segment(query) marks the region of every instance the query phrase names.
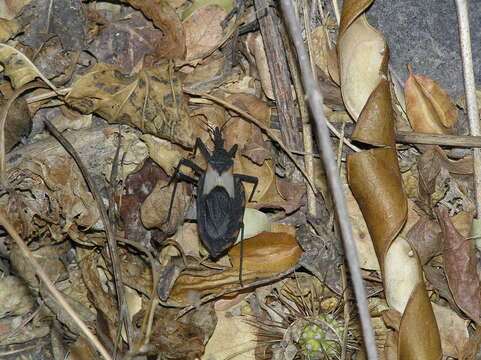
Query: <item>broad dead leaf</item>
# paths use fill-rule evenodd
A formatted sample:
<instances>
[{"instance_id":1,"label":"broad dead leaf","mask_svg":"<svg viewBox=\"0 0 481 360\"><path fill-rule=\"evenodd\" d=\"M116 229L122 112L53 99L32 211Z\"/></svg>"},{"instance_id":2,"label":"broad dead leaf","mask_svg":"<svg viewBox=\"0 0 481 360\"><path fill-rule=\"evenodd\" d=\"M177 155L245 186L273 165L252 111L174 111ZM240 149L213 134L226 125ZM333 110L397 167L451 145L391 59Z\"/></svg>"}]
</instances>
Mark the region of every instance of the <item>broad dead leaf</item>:
<instances>
[{"instance_id":1,"label":"broad dead leaf","mask_svg":"<svg viewBox=\"0 0 481 360\"><path fill-rule=\"evenodd\" d=\"M439 209L438 214L438 220L442 230L444 243L443 250L444 266L448 281L449 286L456 302L460 309L474 321L478 324L480 323L481 309L481 289L476 267L477 262L474 244L471 240L465 239L457 230L454 226L446 209Z\"/></svg>"},{"instance_id":2,"label":"broad dead leaf","mask_svg":"<svg viewBox=\"0 0 481 360\"><path fill-rule=\"evenodd\" d=\"M49 0L32 0L31 4L24 9L20 17L24 23L28 23L29 28L21 42L37 51L42 47L47 40L53 36L58 37L62 44L63 49L69 51L82 51L85 47L87 32L87 20L83 3L77 0L65 0L52 2Z\"/></svg>"},{"instance_id":3,"label":"broad dead leaf","mask_svg":"<svg viewBox=\"0 0 481 360\"><path fill-rule=\"evenodd\" d=\"M456 107L442 87L434 81L422 75L416 75L412 73L412 69L409 68L410 74L405 84L404 92L406 103L406 111L411 125L414 131L423 133L442 134L448 134L452 132L452 127L457 124L458 119Z\"/></svg>"},{"instance_id":4,"label":"broad dead leaf","mask_svg":"<svg viewBox=\"0 0 481 360\"><path fill-rule=\"evenodd\" d=\"M223 37L223 29L221 24L228 13L222 8L216 5L212 5L208 4L195 10L183 23L186 37L186 47L187 49L186 60L192 60L203 57L210 54L219 44Z\"/></svg>"},{"instance_id":5,"label":"broad dead leaf","mask_svg":"<svg viewBox=\"0 0 481 360\"><path fill-rule=\"evenodd\" d=\"M264 46L263 39L259 31L254 33L249 33L247 36L246 42L248 50L253 57L252 61L254 64L258 74L264 94L271 100L275 99L271 77L270 72L268 66L267 58Z\"/></svg>"},{"instance_id":6,"label":"broad dead leaf","mask_svg":"<svg viewBox=\"0 0 481 360\"><path fill-rule=\"evenodd\" d=\"M168 59L172 59L177 58L182 59L185 57L186 47L186 43L184 29L180 20L174 8L172 8L170 2L167 0L121 0L124 2L129 4L133 7L140 10L147 18L151 19L155 26L162 30L164 37L157 42L156 49L156 58L159 59L163 58Z\"/></svg>"},{"instance_id":7,"label":"broad dead leaf","mask_svg":"<svg viewBox=\"0 0 481 360\"><path fill-rule=\"evenodd\" d=\"M69 104L84 113L95 112L111 123L121 123L133 126L144 132L190 147L194 142L190 120L184 100L180 82L176 77L170 74L169 65L165 64L144 70L139 74L131 76L124 75L117 68L104 64L96 64L91 71L76 81L66 99Z\"/></svg>"}]
</instances>

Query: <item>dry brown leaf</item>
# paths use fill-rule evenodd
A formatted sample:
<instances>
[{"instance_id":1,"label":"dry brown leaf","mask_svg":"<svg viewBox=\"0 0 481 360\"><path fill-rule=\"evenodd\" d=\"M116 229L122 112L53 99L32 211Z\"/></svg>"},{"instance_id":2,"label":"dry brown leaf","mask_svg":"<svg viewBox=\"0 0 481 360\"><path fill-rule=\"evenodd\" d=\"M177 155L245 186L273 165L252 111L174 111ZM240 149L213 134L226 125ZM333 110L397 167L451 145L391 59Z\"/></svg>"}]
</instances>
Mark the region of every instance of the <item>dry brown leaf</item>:
<instances>
[{"instance_id":1,"label":"dry brown leaf","mask_svg":"<svg viewBox=\"0 0 481 360\"><path fill-rule=\"evenodd\" d=\"M452 127L456 124L458 120L456 107L442 87L434 81L422 75L416 75L412 73L412 69L409 68L410 74L405 84L404 91L406 103L406 111L411 125L414 131L423 133L442 134L448 134L452 132Z\"/></svg>"},{"instance_id":2,"label":"dry brown leaf","mask_svg":"<svg viewBox=\"0 0 481 360\"><path fill-rule=\"evenodd\" d=\"M88 73L76 81L66 99L70 105L84 113L95 112L111 123L121 123L133 126L144 132L190 147L194 145L191 122L184 100L180 81L170 73L168 63L144 70L139 74L131 76L124 75L115 67L99 63Z\"/></svg>"},{"instance_id":3,"label":"dry brown leaf","mask_svg":"<svg viewBox=\"0 0 481 360\"><path fill-rule=\"evenodd\" d=\"M427 217L422 217L409 231L407 239L410 244L420 257L421 265L425 265L435 256L439 255L442 251L442 247L441 230L438 223Z\"/></svg>"},{"instance_id":4,"label":"dry brown leaf","mask_svg":"<svg viewBox=\"0 0 481 360\"><path fill-rule=\"evenodd\" d=\"M146 229L142 222L141 218L140 209L142 204L155 187L159 180L167 181L168 177L162 169L154 163L151 159L147 159L144 163L141 169L136 172L129 175L126 179L124 185L126 194L122 196L119 208L119 212L124 224L125 237L135 241L139 241L146 246L151 246L151 241L155 240L155 236Z\"/></svg>"},{"instance_id":5,"label":"dry brown leaf","mask_svg":"<svg viewBox=\"0 0 481 360\"><path fill-rule=\"evenodd\" d=\"M0 18L0 42L5 42L20 31L21 27L18 21L14 19L10 20L8 20L4 18ZM1 13L1 8L0 11Z\"/></svg>"},{"instance_id":6,"label":"dry brown leaf","mask_svg":"<svg viewBox=\"0 0 481 360\"><path fill-rule=\"evenodd\" d=\"M176 231L178 226L182 223L186 209L191 197L188 195L186 190L187 184L179 182L173 200L170 219L167 218L170 206L170 201L175 183L173 181L169 186L170 180L159 179L157 183L152 191L143 202L140 209L141 219L145 227L150 228L156 227L168 234L172 234Z\"/></svg>"},{"instance_id":7,"label":"dry brown leaf","mask_svg":"<svg viewBox=\"0 0 481 360\"><path fill-rule=\"evenodd\" d=\"M219 44L223 37L223 29L221 25L227 14L227 12L222 8L216 5L211 5L209 4L194 11L183 23L186 39L186 47L187 51L186 58L187 61L201 58L211 53Z\"/></svg>"},{"instance_id":8,"label":"dry brown leaf","mask_svg":"<svg viewBox=\"0 0 481 360\"><path fill-rule=\"evenodd\" d=\"M60 239L66 236L66 232L78 226L88 228L92 227L99 220L99 215L96 203L87 188L75 162L68 156L49 156L42 154L34 160L25 161L19 166L7 172L6 188L12 193L9 198L8 213L12 222L25 238L31 238L38 236L46 231L50 231L53 238ZM62 218L65 226L60 227Z\"/></svg>"},{"instance_id":9,"label":"dry brown leaf","mask_svg":"<svg viewBox=\"0 0 481 360\"><path fill-rule=\"evenodd\" d=\"M349 187L346 184L345 193L349 214L351 222L358 255L361 269L374 270L380 271L379 263L375 252L370 234L360 208Z\"/></svg>"},{"instance_id":10,"label":"dry brown leaf","mask_svg":"<svg viewBox=\"0 0 481 360\"><path fill-rule=\"evenodd\" d=\"M32 122L30 113L25 99L21 98L17 98L8 110L5 126L5 152L9 152L21 139L29 135L32 127ZM5 98L0 101L0 107L3 108L8 101Z\"/></svg>"},{"instance_id":11,"label":"dry brown leaf","mask_svg":"<svg viewBox=\"0 0 481 360\"><path fill-rule=\"evenodd\" d=\"M302 250L299 246L295 237L286 233L264 232L254 237L244 241L243 257L244 256L242 267L248 271L258 271L263 273L272 272L272 274L284 271L296 264L302 254ZM239 269L240 259L240 243L229 249L229 255L234 269Z\"/></svg>"},{"instance_id":12,"label":"dry brown leaf","mask_svg":"<svg viewBox=\"0 0 481 360\"><path fill-rule=\"evenodd\" d=\"M248 360L255 359L255 343L257 340L257 333L258 329L254 326L248 323L243 316L232 316L231 311L215 311L218 319L217 325L213 334L206 346L204 355L202 357L203 360L219 360L228 359L234 357L238 360Z\"/></svg>"},{"instance_id":13,"label":"dry brown leaf","mask_svg":"<svg viewBox=\"0 0 481 360\"><path fill-rule=\"evenodd\" d=\"M362 212L372 238L378 258L382 268L384 256L391 242L396 236L406 221L407 211L407 199L403 189L395 149L375 149L348 155L348 182Z\"/></svg>"},{"instance_id":14,"label":"dry brown leaf","mask_svg":"<svg viewBox=\"0 0 481 360\"><path fill-rule=\"evenodd\" d=\"M158 28L162 30L164 37L158 41L156 48L156 59L164 58L169 59L177 58L182 59L185 57L186 47L186 43L184 29L174 8L172 8L168 0L121 0L140 10L141 12L155 24Z\"/></svg>"},{"instance_id":15,"label":"dry brown leaf","mask_svg":"<svg viewBox=\"0 0 481 360\"><path fill-rule=\"evenodd\" d=\"M0 18L5 19L11 20L18 16L22 9L32 1L30 0L1 0L0 3Z\"/></svg>"},{"instance_id":16,"label":"dry brown leaf","mask_svg":"<svg viewBox=\"0 0 481 360\"><path fill-rule=\"evenodd\" d=\"M399 334L398 359L407 360L440 360L442 356L441 341L437 324L424 283L422 281L414 288L401 320L401 324Z\"/></svg>"},{"instance_id":17,"label":"dry brown leaf","mask_svg":"<svg viewBox=\"0 0 481 360\"><path fill-rule=\"evenodd\" d=\"M366 105L359 116L352 138L354 140L376 146L388 146L394 149L395 145L394 118L392 112L392 106L389 86L389 82L385 79L381 79L378 86L373 91L367 101Z\"/></svg>"},{"instance_id":18,"label":"dry brown leaf","mask_svg":"<svg viewBox=\"0 0 481 360\"><path fill-rule=\"evenodd\" d=\"M54 90L56 90L56 88L36 67L24 54L15 48L5 44L0 44L0 63L3 64L5 76L9 77L13 88L16 89L37 78L41 78L47 85Z\"/></svg>"},{"instance_id":19,"label":"dry brown leaf","mask_svg":"<svg viewBox=\"0 0 481 360\"><path fill-rule=\"evenodd\" d=\"M457 359L461 359L463 350L467 343L469 338L468 328L467 327L469 322L463 319L450 308L441 306L436 304L432 304L434 313L441 337L441 344L443 353L443 357L452 357Z\"/></svg>"},{"instance_id":20,"label":"dry brown leaf","mask_svg":"<svg viewBox=\"0 0 481 360\"><path fill-rule=\"evenodd\" d=\"M381 74L382 68L387 65L388 52L387 45L383 36L367 22L366 16L362 14L345 29L341 26L338 41L338 49L340 68L340 81L343 98L346 108L355 121L357 120L368 99L372 92L378 85L382 77ZM346 19L346 13L349 8L347 2L343 7L343 12L342 19ZM360 3L370 3L373 1L360 1ZM353 0L350 4L356 3Z\"/></svg>"},{"instance_id":21,"label":"dry brown leaf","mask_svg":"<svg viewBox=\"0 0 481 360\"><path fill-rule=\"evenodd\" d=\"M155 161L169 176L172 176L183 155L174 145L164 140L159 139L149 134L145 134L138 137L145 142L149 151L149 155L151 159Z\"/></svg>"},{"instance_id":22,"label":"dry brown leaf","mask_svg":"<svg viewBox=\"0 0 481 360\"><path fill-rule=\"evenodd\" d=\"M443 251L444 267L450 289L459 308L476 323L480 324L481 308L481 289L476 267L477 262L475 248L473 242L464 238L457 230L454 226L448 214L447 210L440 208L437 213L439 222L442 230L444 241Z\"/></svg>"},{"instance_id":23,"label":"dry brown leaf","mask_svg":"<svg viewBox=\"0 0 481 360\"><path fill-rule=\"evenodd\" d=\"M150 343L149 344L151 349L147 348L146 355L157 357L159 354L163 354L167 359L177 360L188 359L198 359L204 351L204 340L208 335L199 327L192 323L187 324L182 322L181 319L176 319L176 310L157 307L155 312ZM139 329L143 324L143 320L145 317L145 309L134 316L134 323Z\"/></svg>"},{"instance_id":24,"label":"dry brown leaf","mask_svg":"<svg viewBox=\"0 0 481 360\"><path fill-rule=\"evenodd\" d=\"M287 270L297 263L302 252L295 238L291 235L280 233L262 233L252 238L244 240L243 272L242 277L244 284L248 284L254 281L271 277L277 273ZM170 294L169 301L169 305L182 305L193 304L201 298L208 295L239 286L239 267L235 265L222 271L202 270L195 272L191 270L188 274L181 274L177 280ZM233 263L239 263L238 259L240 249L235 247L229 251ZM266 256L269 256L269 262L265 261ZM258 259L262 257L262 262Z\"/></svg>"}]
</instances>

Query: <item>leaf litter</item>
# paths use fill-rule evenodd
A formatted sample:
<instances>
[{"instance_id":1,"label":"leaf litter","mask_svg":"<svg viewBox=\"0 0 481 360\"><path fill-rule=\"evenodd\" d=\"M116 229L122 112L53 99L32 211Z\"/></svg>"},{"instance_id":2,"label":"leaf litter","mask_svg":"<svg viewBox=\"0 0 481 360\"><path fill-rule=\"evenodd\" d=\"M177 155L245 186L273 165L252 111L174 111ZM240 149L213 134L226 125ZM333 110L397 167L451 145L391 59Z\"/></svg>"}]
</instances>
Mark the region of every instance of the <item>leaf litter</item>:
<instances>
[{"instance_id":1,"label":"leaf litter","mask_svg":"<svg viewBox=\"0 0 481 360\"><path fill-rule=\"evenodd\" d=\"M37 261L80 319L99 337L108 353L119 352L124 358L215 359L356 359L365 356L359 323L324 170L315 156L318 147L297 147L302 141L291 141L289 150L279 139L302 139L301 127L290 125L306 120L299 107L304 94L278 80L300 77L288 35L280 24L282 13L258 8L263 1L248 2L215 0L175 1L160 0L112 2L69 0L64 3L35 0L14 1L0 1L0 61L4 77L1 81L0 212L24 240ZM450 147L399 142L395 127L426 135L463 135L463 99L451 100L441 84L409 69L408 82L393 84L387 66L389 51L382 34L368 24L364 11L372 1L345 1L339 28L331 1L296 1L302 20L312 63L325 98L325 115L346 141L356 141L362 151L355 153L332 136L344 182L380 357L428 359L452 357L473 360L479 343L480 297L477 254L470 230L476 209L471 155L462 156ZM10 232L0 232L0 355L14 359L18 353L38 359L100 359L99 350L37 276L30 260ZM226 149L238 145L231 171L259 178L252 200L248 201L237 243L218 259L212 259L198 238L195 198L201 195L197 186L172 179L181 158L209 169L200 151L192 152L197 137L213 150L213 129L221 127ZM80 164L44 129L43 120L51 120L80 155ZM108 205L110 230L101 222L101 211L81 170L84 166L100 190L101 200ZM113 231L121 274L116 273L112 252L106 247L109 231ZM277 28L274 41L266 41L265 20ZM307 190L314 182L322 195L309 200ZM316 173L299 172L305 162L311 162ZM200 174L183 166L180 171L196 180ZM295 106L287 112L280 100L291 98ZM279 58L288 68L274 73ZM115 279L121 278L124 295L119 295ZM253 184L244 184L246 197L254 190Z\"/></svg>"}]
</instances>

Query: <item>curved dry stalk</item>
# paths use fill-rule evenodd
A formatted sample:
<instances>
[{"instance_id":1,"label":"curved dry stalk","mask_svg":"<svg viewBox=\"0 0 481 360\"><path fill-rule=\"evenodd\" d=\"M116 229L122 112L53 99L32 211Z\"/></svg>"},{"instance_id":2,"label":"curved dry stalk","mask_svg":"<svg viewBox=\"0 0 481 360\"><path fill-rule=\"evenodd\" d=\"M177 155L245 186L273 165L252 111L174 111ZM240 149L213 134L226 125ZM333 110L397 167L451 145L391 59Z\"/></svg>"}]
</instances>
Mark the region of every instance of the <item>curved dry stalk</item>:
<instances>
[{"instance_id":1,"label":"curved dry stalk","mask_svg":"<svg viewBox=\"0 0 481 360\"><path fill-rule=\"evenodd\" d=\"M313 192L316 194L318 193L316 189L313 181L308 175L304 169L295 158L292 153L275 134L260 121L251 115L247 112L232 104L218 97L199 91L184 87L183 86L183 91L188 94L203 97L207 99L211 100L237 113L242 117L248 120L256 125L261 129L273 140L278 144L281 149L285 152L302 174L310 186Z\"/></svg>"},{"instance_id":2,"label":"curved dry stalk","mask_svg":"<svg viewBox=\"0 0 481 360\"><path fill-rule=\"evenodd\" d=\"M12 225L7 219L2 209L0 209L0 225L4 227L4 228L14 240L19 247L23 254L30 262L36 273L46 286L49 291L57 301L65 310L69 314L85 336L106 360L112 360L112 358L105 348L93 333L89 330L87 326L75 311L68 303L60 292L56 288L36 259L24 241L19 235Z\"/></svg>"},{"instance_id":3,"label":"curved dry stalk","mask_svg":"<svg viewBox=\"0 0 481 360\"><path fill-rule=\"evenodd\" d=\"M479 114L476 98L476 90L473 67L468 10L467 0L455 0L457 8L461 50L463 68L464 82L466 100L470 131L470 135L475 136L481 135L480 131ZM475 183L475 198L478 220L481 215L481 150L476 147L473 151L474 185Z\"/></svg>"},{"instance_id":4,"label":"curved dry stalk","mask_svg":"<svg viewBox=\"0 0 481 360\"><path fill-rule=\"evenodd\" d=\"M323 97L318 85L312 75L300 29L291 0L281 0L281 5L289 33L295 46L302 74L303 82L307 97L313 116L322 158L333 198L344 245L345 255L348 263L361 322L365 347L368 360L377 360L377 350L368 307L366 293L362 279L358 257L353 235L343 187L338 173L334 155L329 137L329 132L326 124L327 120L323 110Z\"/></svg>"}]
</instances>

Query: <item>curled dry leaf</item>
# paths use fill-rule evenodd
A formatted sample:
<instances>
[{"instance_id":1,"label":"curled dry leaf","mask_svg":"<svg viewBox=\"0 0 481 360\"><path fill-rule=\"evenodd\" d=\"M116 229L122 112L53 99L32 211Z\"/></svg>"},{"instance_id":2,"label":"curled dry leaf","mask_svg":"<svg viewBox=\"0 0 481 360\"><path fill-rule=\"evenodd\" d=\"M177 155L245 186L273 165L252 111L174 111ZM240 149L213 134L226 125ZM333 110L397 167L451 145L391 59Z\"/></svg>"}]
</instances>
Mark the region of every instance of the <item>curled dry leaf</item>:
<instances>
[{"instance_id":1,"label":"curled dry leaf","mask_svg":"<svg viewBox=\"0 0 481 360\"><path fill-rule=\"evenodd\" d=\"M183 26L174 8L171 7L169 0L121 0L124 2L141 11L147 18L151 19L155 26L162 30L164 37L157 42L156 49L156 58L159 59L161 58L172 59L176 58L183 59L185 55L186 50L185 35Z\"/></svg>"},{"instance_id":2,"label":"curled dry leaf","mask_svg":"<svg viewBox=\"0 0 481 360\"><path fill-rule=\"evenodd\" d=\"M398 359L415 360L441 360L442 354L441 341L439 331L431 304L423 280L414 288L402 317L399 333L398 354Z\"/></svg>"},{"instance_id":3,"label":"curled dry leaf","mask_svg":"<svg viewBox=\"0 0 481 360\"><path fill-rule=\"evenodd\" d=\"M385 253L389 247L391 242L399 232L406 221L407 213L407 199L402 186L402 181L398 165L395 149L373 149L349 155L348 160L348 181L361 210L369 230L380 265L383 266Z\"/></svg>"},{"instance_id":4,"label":"curled dry leaf","mask_svg":"<svg viewBox=\"0 0 481 360\"><path fill-rule=\"evenodd\" d=\"M268 278L278 273L289 269L297 263L302 253L302 252L294 236L283 233L262 233L250 239L244 240L243 275L242 274L244 285L257 280ZM169 303L172 305L185 305L194 303L203 297L212 294L217 293L230 288L235 288L239 286L239 261L240 245L237 245L229 251L229 255L234 266L221 271L203 270L199 270L195 272L191 270L188 274L181 274L177 280L170 294ZM270 259L266 262L266 255Z\"/></svg>"},{"instance_id":5,"label":"curled dry leaf","mask_svg":"<svg viewBox=\"0 0 481 360\"><path fill-rule=\"evenodd\" d=\"M258 271L262 273L269 273L273 274L284 271L296 264L302 254L302 250L299 246L295 237L286 233L264 232L244 242L243 254L243 269L250 271ZM229 256L234 269L239 269L240 261L240 243L229 250Z\"/></svg>"},{"instance_id":6,"label":"curled dry leaf","mask_svg":"<svg viewBox=\"0 0 481 360\"><path fill-rule=\"evenodd\" d=\"M168 63L144 70L138 74L131 76L124 75L117 68L104 64L96 64L91 71L76 81L66 99L70 105L84 113L94 112L101 116L111 123L120 123L134 126L142 131L180 144L189 147L193 145L194 141L190 119L184 100L180 81L170 72Z\"/></svg>"},{"instance_id":7,"label":"curled dry leaf","mask_svg":"<svg viewBox=\"0 0 481 360\"><path fill-rule=\"evenodd\" d=\"M451 133L452 127L456 124L458 120L456 107L443 88L436 82L424 76L412 74L412 68L408 68L410 73L405 85L404 92L406 103L406 111L411 125L414 131L423 133L442 134L447 134Z\"/></svg>"},{"instance_id":8,"label":"curled dry leaf","mask_svg":"<svg viewBox=\"0 0 481 360\"><path fill-rule=\"evenodd\" d=\"M481 289L476 267L477 262L474 244L471 240L465 239L454 226L446 209L439 209L437 215L442 231L444 244L443 249L444 268L448 281L449 287L459 308L476 323L480 324L481 308Z\"/></svg>"},{"instance_id":9,"label":"curled dry leaf","mask_svg":"<svg viewBox=\"0 0 481 360\"><path fill-rule=\"evenodd\" d=\"M368 23L364 14L356 18L349 26L344 29L341 22L340 34L338 41L338 52L339 56L341 89L345 106L352 117L357 120L368 99L372 92L378 85L381 78L381 68L387 64L387 46L382 35ZM342 18L346 18L345 14L351 4L355 3L355 1L351 1L344 4ZM362 3L369 3L373 1L362 1Z\"/></svg>"},{"instance_id":10,"label":"curled dry leaf","mask_svg":"<svg viewBox=\"0 0 481 360\"><path fill-rule=\"evenodd\" d=\"M56 90L56 88L46 77L42 75L36 67L25 55L15 48L5 44L0 44L0 62L4 68L4 73L10 80L14 89L16 89L37 78L41 78L47 85L54 90Z\"/></svg>"}]
</instances>

